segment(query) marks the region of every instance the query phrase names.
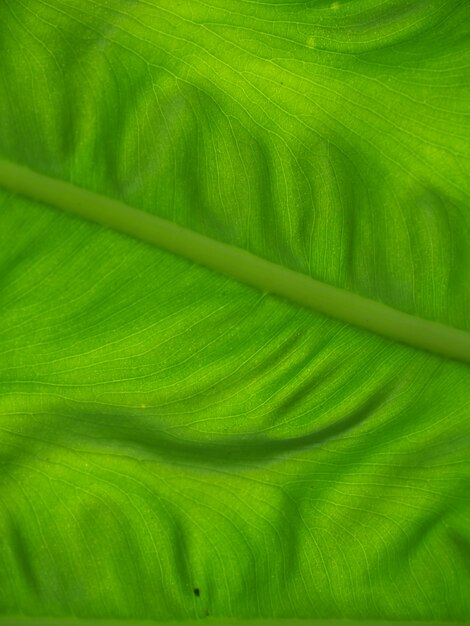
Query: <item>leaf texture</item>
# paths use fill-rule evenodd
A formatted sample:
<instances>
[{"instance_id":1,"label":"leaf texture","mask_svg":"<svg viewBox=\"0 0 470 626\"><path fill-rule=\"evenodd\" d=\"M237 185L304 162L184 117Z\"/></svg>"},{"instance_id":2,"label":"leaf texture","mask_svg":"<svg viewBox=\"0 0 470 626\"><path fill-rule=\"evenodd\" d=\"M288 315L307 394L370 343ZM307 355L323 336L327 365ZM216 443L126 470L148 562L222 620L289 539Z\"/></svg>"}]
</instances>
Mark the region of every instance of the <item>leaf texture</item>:
<instances>
[{"instance_id":1,"label":"leaf texture","mask_svg":"<svg viewBox=\"0 0 470 626\"><path fill-rule=\"evenodd\" d=\"M0 613L7 616L181 620L216 618L327 618L467 621L470 617L470 426L470 370L466 364L400 344L262 292L179 257L4 189L0 191ZM457 0L389 0L256 2L251 0L4 0L0 6L0 158L117 200L321 281L423 318L470 332L469 6Z\"/></svg>"}]
</instances>

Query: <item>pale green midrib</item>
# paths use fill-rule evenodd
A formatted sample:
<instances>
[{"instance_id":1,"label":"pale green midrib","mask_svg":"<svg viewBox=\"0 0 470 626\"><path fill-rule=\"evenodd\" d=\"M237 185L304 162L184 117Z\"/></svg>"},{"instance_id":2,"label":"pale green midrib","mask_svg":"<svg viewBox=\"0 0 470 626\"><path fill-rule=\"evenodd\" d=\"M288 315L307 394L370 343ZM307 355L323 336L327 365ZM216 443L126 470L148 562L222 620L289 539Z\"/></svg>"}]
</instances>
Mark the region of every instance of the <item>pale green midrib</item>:
<instances>
[{"instance_id":1,"label":"pale green midrib","mask_svg":"<svg viewBox=\"0 0 470 626\"><path fill-rule=\"evenodd\" d=\"M256 256L247 251L212 239L123 203L77 187L71 184L39 174L23 166L0 159L0 185L9 190L85 218L149 243L222 273L236 280L287 299L300 305L408 345L447 357L470 363L470 333L462 330L407 314L378 302L327 284Z\"/></svg>"}]
</instances>

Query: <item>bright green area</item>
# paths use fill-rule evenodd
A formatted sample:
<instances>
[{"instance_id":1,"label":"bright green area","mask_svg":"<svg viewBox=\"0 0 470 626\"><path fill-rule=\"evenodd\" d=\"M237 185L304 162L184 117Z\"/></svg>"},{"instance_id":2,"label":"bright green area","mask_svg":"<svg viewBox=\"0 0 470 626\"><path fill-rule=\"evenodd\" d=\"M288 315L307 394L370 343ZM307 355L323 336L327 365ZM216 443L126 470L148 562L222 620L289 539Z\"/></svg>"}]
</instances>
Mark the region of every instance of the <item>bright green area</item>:
<instances>
[{"instance_id":1,"label":"bright green area","mask_svg":"<svg viewBox=\"0 0 470 626\"><path fill-rule=\"evenodd\" d=\"M470 620L470 371L468 364L398 343L246 285L174 254L39 203L32 185L17 196L4 180L0 201L0 614L37 617L177 621L238 619ZM0 157L5 167L20 167L138 209L307 277L451 330L470 332L470 5L462 0L251 1L247 0L2 0L0 7Z\"/></svg>"},{"instance_id":2,"label":"bright green area","mask_svg":"<svg viewBox=\"0 0 470 626\"><path fill-rule=\"evenodd\" d=\"M144 211L129 206L124 203L40 174L22 166L0 159L0 186L13 192L26 195L33 199L90 220L161 248L254 287L267 294L275 294L302 306L381 334L388 338L444 356L470 363L470 332L408 314L358 294L323 283L307 275L266 260L238 247L215 240Z\"/></svg>"}]
</instances>

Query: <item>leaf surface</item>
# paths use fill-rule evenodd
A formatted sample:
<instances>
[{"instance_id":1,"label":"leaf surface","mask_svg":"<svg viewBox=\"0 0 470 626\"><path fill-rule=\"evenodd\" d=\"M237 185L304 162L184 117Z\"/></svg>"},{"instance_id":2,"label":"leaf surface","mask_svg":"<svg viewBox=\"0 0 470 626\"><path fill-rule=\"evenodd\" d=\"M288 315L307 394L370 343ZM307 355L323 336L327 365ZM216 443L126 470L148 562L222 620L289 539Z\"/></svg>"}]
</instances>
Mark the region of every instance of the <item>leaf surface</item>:
<instances>
[{"instance_id":1,"label":"leaf surface","mask_svg":"<svg viewBox=\"0 0 470 626\"><path fill-rule=\"evenodd\" d=\"M177 255L38 202L33 188L20 194L0 189L0 611L4 615L173 620L216 618L333 618L401 620L469 620L470 567L469 454L470 369L465 363L407 346L261 291ZM255 2L247 0L4 0L0 6L0 156L3 161L118 201L301 274L416 317L470 333L469 5L457 0L390 0Z\"/></svg>"}]
</instances>

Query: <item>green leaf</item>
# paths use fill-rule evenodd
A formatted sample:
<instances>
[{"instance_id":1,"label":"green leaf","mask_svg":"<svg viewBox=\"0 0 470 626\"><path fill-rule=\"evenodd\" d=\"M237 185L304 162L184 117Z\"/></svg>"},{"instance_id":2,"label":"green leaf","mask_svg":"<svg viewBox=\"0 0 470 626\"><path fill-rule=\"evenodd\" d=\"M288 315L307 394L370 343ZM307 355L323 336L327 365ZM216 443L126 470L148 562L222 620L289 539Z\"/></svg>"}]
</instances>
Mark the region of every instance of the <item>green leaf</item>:
<instances>
[{"instance_id":1,"label":"green leaf","mask_svg":"<svg viewBox=\"0 0 470 626\"><path fill-rule=\"evenodd\" d=\"M2 0L0 8L0 615L7 616L135 620L255 619L470 620L470 548L470 175L470 5L462 0L290 0Z\"/></svg>"}]
</instances>

